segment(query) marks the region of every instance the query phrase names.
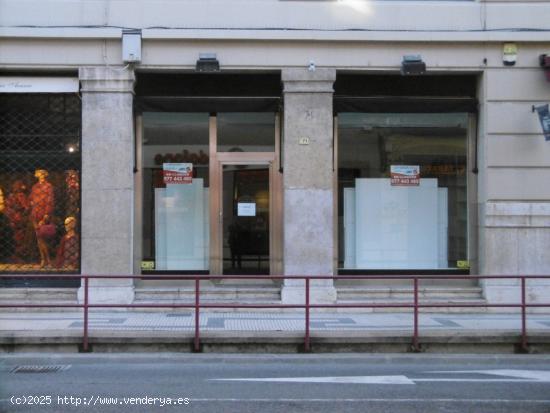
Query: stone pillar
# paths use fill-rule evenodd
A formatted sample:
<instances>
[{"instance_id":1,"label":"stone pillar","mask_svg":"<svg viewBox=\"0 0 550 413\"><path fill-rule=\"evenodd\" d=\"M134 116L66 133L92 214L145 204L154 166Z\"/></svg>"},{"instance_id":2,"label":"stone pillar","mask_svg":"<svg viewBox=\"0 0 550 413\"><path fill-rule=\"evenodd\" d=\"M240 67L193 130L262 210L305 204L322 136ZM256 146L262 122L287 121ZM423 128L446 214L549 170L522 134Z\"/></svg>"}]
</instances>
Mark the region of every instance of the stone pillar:
<instances>
[{"instance_id":1,"label":"stone pillar","mask_svg":"<svg viewBox=\"0 0 550 413\"><path fill-rule=\"evenodd\" d=\"M314 71L294 69L283 69L282 76L284 87L284 145L283 149L284 185L284 239L283 243L284 275L333 275L334 234L333 147L333 84L336 78L336 69L318 69ZM336 292L332 281L316 281L311 284L311 302L335 302ZM304 303L304 282L296 280L285 280L281 293L282 301L286 303Z\"/></svg>"},{"instance_id":2,"label":"stone pillar","mask_svg":"<svg viewBox=\"0 0 550 413\"><path fill-rule=\"evenodd\" d=\"M550 100L550 88L537 67L537 50L530 50L531 57L523 59L523 66L521 70L511 66L506 68L489 67L485 69L481 80L479 92L481 124L479 138L480 180L480 269L483 275L550 275L550 192L548 164L550 149L543 136L538 116L530 112L531 105ZM482 284L487 302L496 304L520 302L520 282L516 280L484 280ZM548 303L550 296L550 280L530 278L527 282L527 303ZM548 308L538 308L543 312L549 312ZM503 308L492 311L513 311ZM503 83L511 87L502 87Z\"/></svg>"},{"instance_id":3,"label":"stone pillar","mask_svg":"<svg viewBox=\"0 0 550 413\"><path fill-rule=\"evenodd\" d=\"M550 275L550 256L548 249L550 242L550 204L546 202L493 201L487 203L484 208L485 224L482 232L485 254L482 264L482 273L489 275ZM485 297L490 304L512 303L519 304L521 299L520 279L507 280L490 279L482 282ZM526 300L532 304L549 302L550 292L550 280L536 279L529 279L526 284ZM518 311L520 310L499 309L494 311ZM548 307L539 311L548 313Z\"/></svg>"},{"instance_id":4,"label":"stone pillar","mask_svg":"<svg viewBox=\"0 0 550 413\"><path fill-rule=\"evenodd\" d=\"M133 211L134 206L133 179L134 154L133 99L133 87L135 79L133 71L107 67L83 67L79 69L82 97L82 210L81 214L82 264L82 274L93 275L101 274L124 275L133 273L132 249ZM132 279L126 280L90 280L90 302L103 303L132 303L134 296L134 284ZM79 291L79 301L83 300L83 287Z\"/></svg>"}]
</instances>

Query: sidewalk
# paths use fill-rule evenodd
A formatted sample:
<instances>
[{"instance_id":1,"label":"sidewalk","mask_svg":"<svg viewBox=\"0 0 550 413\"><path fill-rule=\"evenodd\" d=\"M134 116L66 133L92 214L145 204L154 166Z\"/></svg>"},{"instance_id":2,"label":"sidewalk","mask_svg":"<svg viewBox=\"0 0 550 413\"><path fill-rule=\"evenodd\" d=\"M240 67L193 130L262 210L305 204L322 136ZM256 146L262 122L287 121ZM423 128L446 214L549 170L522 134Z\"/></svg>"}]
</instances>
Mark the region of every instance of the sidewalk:
<instances>
[{"instance_id":1,"label":"sidewalk","mask_svg":"<svg viewBox=\"0 0 550 413\"><path fill-rule=\"evenodd\" d=\"M105 312L91 310L89 317L89 331L90 343L97 346L103 344L131 345L189 343L194 336L195 319L193 311L136 312L132 311ZM201 342L206 345L232 344L237 345L252 344L295 345L303 342L305 327L304 312L280 313L255 311L239 312L204 312L200 314L200 328ZM310 327L312 344L332 344L336 345L367 344L393 345L410 344L413 333L413 315L409 313L345 313L329 314L311 312ZM485 313L467 314L437 314L431 313L419 315L419 331L420 343L435 345L513 345L518 343L521 333L521 314L489 314ZM81 342L83 331L83 317L81 312L0 312L0 345L23 346L33 344L77 344ZM550 314L529 314L527 318L527 330L530 344L538 344L540 353L550 351Z\"/></svg>"}]
</instances>

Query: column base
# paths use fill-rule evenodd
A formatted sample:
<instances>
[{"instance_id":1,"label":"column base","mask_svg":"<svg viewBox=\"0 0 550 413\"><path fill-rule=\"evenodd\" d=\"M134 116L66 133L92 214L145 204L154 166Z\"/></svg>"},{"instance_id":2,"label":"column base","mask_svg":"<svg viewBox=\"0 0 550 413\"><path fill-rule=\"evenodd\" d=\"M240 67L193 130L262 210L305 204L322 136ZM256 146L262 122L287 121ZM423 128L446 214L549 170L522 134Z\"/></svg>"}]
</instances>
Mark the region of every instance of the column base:
<instances>
[{"instance_id":1,"label":"column base","mask_svg":"<svg viewBox=\"0 0 550 413\"><path fill-rule=\"evenodd\" d=\"M484 297L489 304L521 304L521 287L520 280L507 280L489 279L482 281L483 293ZM525 295L527 304L543 304L548 303L548 297L550 297L550 280L536 279L527 279L526 284ZM520 308L510 307L494 308L489 308L489 312L520 312ZM540 307L536 308L529 308L527 311L531 313L550 313L550 307Z\"/></svg>"},{"instance_id":2,"label":"column base","mask_svg":"<svg viewBox=\"0 0 550 413\"><path fill-rule=\"evenodd\" d=\"M332 286L321 286L319 287L315 286L310 288L310 304L331 304L336 303L337 295L336 289ZM283 286L281 292L281 300L283 304L305 304L305 291L304 287L287 286Z\"/></svg>"},{"instance_id":3,"label":"column base","mask_svg":"<svg viewBox=\"0 0 550 413\"><path fill-rule=\"evenodd\" d=\"M129 304L133 303L135 294L133 285L128 285L126 286L89 286L88 291L88 299L90 304ZM84 302L84 286L81 286L78 291L78 301L80 305Z\"/></svg>"}]
</instances>

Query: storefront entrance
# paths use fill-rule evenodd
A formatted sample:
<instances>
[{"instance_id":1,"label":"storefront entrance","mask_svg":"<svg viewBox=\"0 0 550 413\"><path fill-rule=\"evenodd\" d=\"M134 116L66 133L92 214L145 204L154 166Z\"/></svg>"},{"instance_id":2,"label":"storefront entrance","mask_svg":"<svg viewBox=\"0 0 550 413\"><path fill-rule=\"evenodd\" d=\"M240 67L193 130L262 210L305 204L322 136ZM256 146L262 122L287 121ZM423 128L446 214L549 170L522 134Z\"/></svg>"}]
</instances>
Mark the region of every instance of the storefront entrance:
<instances>
[{"instance_id":1,"label":"storefront entrance","mask_svg":"<svg viewBox=\"0 0 550 413\"><path fill-rule=\"evenodd\" d=\"M213 165L212 184L212 204L210 208L211 232L211 274L241 275L276 274L282 270L281 248L282 232L282 180L278 165L277 152L256 152L252 153L236 152L216 153L217 162Z\"/></svg>"},{"instance_id":2,"label":"storefront entrance","mask_svg":"<svg viewBox=\"0 0 550 413\"><path fill-rule=\"evenodd\" d=\"M230 165L223 165L222 172L222 212L223 220L222 224L223 256L223 274L270 274L270 193L269 182L270 168L266 165Z\"/></svg>"},{"instance_id":3,"label":"storefront entrance","mask_svg":"<svg viewBox=\"0 0 550 413\"><path fill-rule=\"evenodd\" d=\"M143 257L138 264L142 274L168 273L219 274L276 274L281 271L282 207L282 176L279 163L279 115L274 113L170 113L148 112L138 118L138 138L142 143L138 148L138 159L141 163L136 174L136 186L140 191L141 204L135 209L141 212L136 218L141 223L142 251L135 255Z\"/></svg>"}]
</instances>

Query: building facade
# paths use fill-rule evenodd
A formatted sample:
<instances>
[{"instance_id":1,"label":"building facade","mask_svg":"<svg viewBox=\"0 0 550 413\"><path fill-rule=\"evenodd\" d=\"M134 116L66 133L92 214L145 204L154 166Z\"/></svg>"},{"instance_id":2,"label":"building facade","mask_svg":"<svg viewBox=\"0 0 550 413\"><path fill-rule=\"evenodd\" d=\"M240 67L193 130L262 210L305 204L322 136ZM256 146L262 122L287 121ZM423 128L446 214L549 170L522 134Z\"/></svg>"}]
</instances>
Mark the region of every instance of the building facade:
<instances>
[{"instance_id":1,"label":"building facade","mask_svg":"<svg viewBox=\"0 0 550 413\"><path fill-rule=\"evenodd\" d=\"M149 275L192 274L350 275L357 274L550 274L550 142L546 142L537 110L550 102L550 86L540 55L550 54L550 4L542 1L294 1L290 0L190 1L29 1L0 0L0 172L2 240L0 270L5 273L142 274L142 281L92 280L92 298L105 302L132 302ZM516 300L514 282L482 281L483 298L494 303ZM341 298L333 281L314 284L314 300L331 302ZM303 286L289 278L279 288L283 302L303 301ZM541 301L550 295L550 285L531 280L529 298Z\"/></svg>"}]
</instances>

